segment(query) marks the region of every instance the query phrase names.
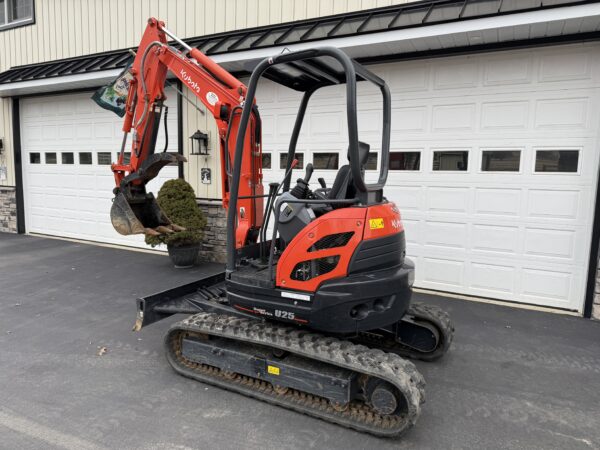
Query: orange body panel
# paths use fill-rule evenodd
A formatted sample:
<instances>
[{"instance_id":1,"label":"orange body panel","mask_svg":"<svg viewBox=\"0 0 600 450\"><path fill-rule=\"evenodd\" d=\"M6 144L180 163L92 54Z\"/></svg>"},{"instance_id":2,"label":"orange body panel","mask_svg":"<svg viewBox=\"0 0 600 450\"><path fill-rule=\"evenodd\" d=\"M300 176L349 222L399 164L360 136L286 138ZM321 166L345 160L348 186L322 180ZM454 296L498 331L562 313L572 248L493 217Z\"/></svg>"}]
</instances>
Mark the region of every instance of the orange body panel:
<instances>
[{"instance_id":1,"label":"orange body panel","mask_svg":"<svg viewBox=\"0 0 600 450\"><path fill-rule=\"evenodd\" d=\"M404 230L399 210L393 202L382 204L369 207L367 212L366 221L363 239L365 240L383 237L392 234L400 232Z\"/></svg>"},{"instance_id":2,"label":"orange body panel","mask_svg":"<svg viewBox=\"0 0 600 450\"><path fill-rule=\"evenodd\" d=\"M357 247L362 240L378 238L397 233L403 230L399 212L395 204L390 203L367 207L352 207L337 209L327 213L313 221L296 235L284 251L277 264L276 279L276 285L281 288L292 289L309 292L315 292L321 283L327 280L347 276L349 263ZM306 281L295 280L291 278L292 272L298 263L314 259L340 255L338 263L332 271ZM318 240L329 235L353 231L354 234L345 246L313 251L308 251ZM376 223L377 227L373 228L370 223L373 219Z\"/></svg>"}]
</instances>

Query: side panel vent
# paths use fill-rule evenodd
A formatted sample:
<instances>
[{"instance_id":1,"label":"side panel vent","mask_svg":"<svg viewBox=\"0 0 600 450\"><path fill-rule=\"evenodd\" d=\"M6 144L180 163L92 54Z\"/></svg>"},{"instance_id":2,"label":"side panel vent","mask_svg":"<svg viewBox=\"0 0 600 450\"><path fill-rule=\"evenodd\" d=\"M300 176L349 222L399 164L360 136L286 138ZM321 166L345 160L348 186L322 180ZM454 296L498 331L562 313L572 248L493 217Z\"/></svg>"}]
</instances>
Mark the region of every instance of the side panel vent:
<instances>
[{"instance_id":1,"label":"side panel vent","mask_svg":"<svg viewBox=\"0 0 600 450\"><path fill-rule=\"evenodd\" d=\"M345 246L350 240L355 233L351 231L347 232L332 234L325 236L320 239L307 250L310 252L326 249L341 247Z\"/></svg>"},{"instance_id":2,"label":"side panel vent","mask_svg":"<svg viewBox=\"0 0 600 450\"><path fill-rule=\"evenodd\" d=\"M330 272L335 269L341 256L337 255L335 256L331 256L304 261L296 264L290 276L291 280L303 281L307 281Z\"/></svg>"}]
</instances>

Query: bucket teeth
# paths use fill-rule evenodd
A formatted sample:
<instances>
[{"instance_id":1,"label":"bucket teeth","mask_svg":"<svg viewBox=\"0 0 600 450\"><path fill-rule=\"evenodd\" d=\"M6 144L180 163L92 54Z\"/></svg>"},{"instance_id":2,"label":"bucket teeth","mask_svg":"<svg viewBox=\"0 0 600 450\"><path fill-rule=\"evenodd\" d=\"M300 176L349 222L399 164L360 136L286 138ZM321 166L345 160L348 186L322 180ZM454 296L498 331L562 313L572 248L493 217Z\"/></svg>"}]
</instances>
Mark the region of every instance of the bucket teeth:
<instances>
[{"instance_id":1,"label":"bucket teeth","mask_svg":"<svg viewBox=\"0 0 600 450\"><path fill-rule=\"evenodd\" d=\"M162 234L170 234L174 233L174 231L171 227L173 226L171 225L169 226L159 226L155 228L155 231Z\"/></svg>"},{"instance_id":2,"label":"bucket teeth","mask_svg":"<svg viewBox=\"0 0 600 450\"><path fill-rule=\"evenodd\" d=\"M149 236L160 236L161 234L161 233L152 228L145 228L143 233Z\"/></svg>"}]
</instances>

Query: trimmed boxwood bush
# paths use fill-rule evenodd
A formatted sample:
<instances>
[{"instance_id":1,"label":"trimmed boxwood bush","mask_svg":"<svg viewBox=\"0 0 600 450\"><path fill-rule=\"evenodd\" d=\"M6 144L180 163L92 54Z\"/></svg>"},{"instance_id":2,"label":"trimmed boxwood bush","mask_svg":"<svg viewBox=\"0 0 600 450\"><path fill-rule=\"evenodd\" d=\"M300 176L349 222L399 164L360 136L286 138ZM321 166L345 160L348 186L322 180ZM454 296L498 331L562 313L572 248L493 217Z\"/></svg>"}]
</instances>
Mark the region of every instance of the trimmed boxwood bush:
<instances>
[{"instance_id":1,"label":"trimmed boxwood bush","mask_svg":"<svg viewBox=\"0 0 600 450\"><path fill-rule=\"evenodd\" d=\"M145 242L153 247L161 244L165 244L173 246L185 246L201 243L203 236L203 230L206 224L206 220L202 212L196 202L194 190L184 179L174 179L164 183L158 193L157 200L158 204L172 223L179 225L185 228L186 230L158 236L145 236Z\"/></svg>"}]
</instances>

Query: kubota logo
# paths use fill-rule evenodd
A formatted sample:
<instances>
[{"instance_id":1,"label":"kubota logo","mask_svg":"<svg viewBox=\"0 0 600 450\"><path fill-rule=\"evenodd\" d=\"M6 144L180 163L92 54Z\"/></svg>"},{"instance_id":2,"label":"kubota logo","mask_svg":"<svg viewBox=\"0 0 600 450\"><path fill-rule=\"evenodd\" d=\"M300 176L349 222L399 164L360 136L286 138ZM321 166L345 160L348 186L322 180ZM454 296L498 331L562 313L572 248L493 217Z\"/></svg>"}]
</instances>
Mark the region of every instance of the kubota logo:
<instances>
[{"instance_id":1,"label":"kubota logo","mask_svg":"<svg viewBox=\"0 0 600 450\"><path fill-rule=\"evenodd\" d=\"M194 81L191 77L185 70L181 69L180 74L183 80L194 90L198 93L200 93L200 88L197 82Z\"/></svg>"}]
</instances>

